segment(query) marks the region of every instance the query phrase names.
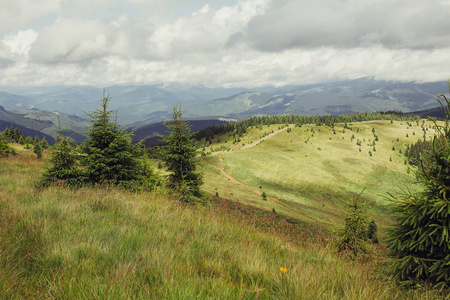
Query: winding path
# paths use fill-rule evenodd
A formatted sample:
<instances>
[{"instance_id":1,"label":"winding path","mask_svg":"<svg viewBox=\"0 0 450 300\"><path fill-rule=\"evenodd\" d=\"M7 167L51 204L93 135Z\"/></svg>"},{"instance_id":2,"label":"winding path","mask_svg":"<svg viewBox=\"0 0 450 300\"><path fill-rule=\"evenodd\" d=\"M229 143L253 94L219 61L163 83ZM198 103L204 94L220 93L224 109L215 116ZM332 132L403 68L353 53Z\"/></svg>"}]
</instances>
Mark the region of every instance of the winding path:
<instances>
[{"instance_id":1,"label":"winding path","mask_svg":"<svg viewBox=\"0 0 450 300\"><path fill-rule=\"evenodd\" d=\"M231 175L225 171L223 160L222 156L219 154L227 151L226 150L222 151L219 151L211 153L211 155L218 155L220 163L220 167L208 161L203 157L201 157L202 160L213 167L218 170L226 177L233 182L242 186L246 188L259 195L263 195L260 191L253 188L241 182ZM255 146L261 142L261 141L265 140L274 135L281 132L293 127L295 125L291 125L289 126L281 129L269 134L266 136L252 143L237 150L242 150L251 148Z\"/></svg>"}]
</instances>

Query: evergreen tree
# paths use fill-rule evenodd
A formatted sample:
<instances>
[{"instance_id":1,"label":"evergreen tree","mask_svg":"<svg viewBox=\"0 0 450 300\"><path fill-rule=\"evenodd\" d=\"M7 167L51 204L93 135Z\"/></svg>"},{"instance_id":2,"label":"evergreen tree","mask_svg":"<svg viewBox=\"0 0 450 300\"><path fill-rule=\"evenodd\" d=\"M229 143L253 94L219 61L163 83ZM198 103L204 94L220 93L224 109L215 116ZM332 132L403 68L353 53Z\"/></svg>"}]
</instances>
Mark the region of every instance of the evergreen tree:
<instances>
[{"instance_id":1,"label":"evergreen tree","mask_svg":"<svg viewBox=\"0 0 450 300\"><path fill-rule=\"evenodd\" d=\"M88 129L88 135L89 139L85 146L86 157L83 161L83 165L85 166L86 178L89 183L112 184L118 184L124 186L134 186L145 181L145 176L149 175L143 164L139 159L140 152L142 152L139 146L133 146L131 140L131 134L126 133L118 126L117 120L111 121L113 112L107 109L109 97L104 95L102 99L102 104L101 108L88 115L91 117L92 127Z\"/></svg>"},{"instance_id":2,"label":"evergreen tree","mask_svg":"<svg viewBox=\"0 0 450 300\"><path fill-rule=\"evenodd\" d=\"M190 128L188 124L182 121L182 114L181 105L179 106L175 105L172 110L173 116L171 122L166 123L169 133L169 135L163 138L165 145L162 152L164 161L168 171L172 173L168 177L170 184L176 188L196 197L201 197L200 186L203 182L200 174L196 172L197 163L195 143L190 132Z\"/></svg>"},{"instance_id":3,"label":"evergreen tree","mask_svg":"<svg viewBox=\"0 0 450 300\"><path fill-rule=\"evenodd\" d=\"M262 195L262 200L267 201L267 196L265 192L263 192Z\"/></svg>"},{"instance_id":4,"label":"evergreen tree","mask_svg":"<svg viewBox=\"0 0 450 300\"><path fill-rule=\"evenodd\" d=\"M47 149L49 148L49 144L46 139L47 138L43 137L40 143L41 143L41 145L43 149Z\"/></svg>"},{"instance_id":5,"label":"evergreen tree","mask_svg":"<svg viewBox=\"0 0 450 300\"><path fill-rule=\"evenodd\" d=\"M25 144L29 145L30 144L34 144L33 138L29 136L28 135L25 139Z\"/></svg>"},{"instance_id":6,"label":"evergreen tree","mask_svg":"<svg viewBox=\"0 0 450 300\"><path fill-rule=\"evenodd\" d=\"M379 243L377 235L378 228L375 222L376 221L372 219L368 226L367 233L367 239L373 242L374 243Z\"/></svg>"},{"instance_id":7,"label":"evergreen tree","mask_svg":"<svg viewBox=\"0 0 450 300\"><path fill-rule=\"evenodd\" d=\"M364 242L367 238L367 234L366 230L368 221L366 215L366 208L364 202L359 199L364 190L359 195L347 203L347 210L344 227L339 233L339 237L336 244L338 252L344 252L348 254L353 258L360 257L365 258L368 254L368 250Z\"/></svg>"},{"instance_id":8,"label":"evergreen tree","mask_svg":"<svg viewBox=\"0 0 450 300\"><path fill-rule=\"evenodd\" d=\"M450 144L450 104L446 96L441 94L437 97L445 113L445 120L444 125L440 125L432 118L439 134L433 140L431 150L425 154L427 160L421 158L416 176L419 182L424 186L424 191L415 193L406 192L401 196L394 199L397 222L395 227L391 228L388 241L391 254L394 258L394 277L403 283L412 285L424 281L441 289L450 289L450 239L449 235L450 219ZM445 100L445 104L439 100L440 96Z\"/></svg>"},{"instance_id":9,"label":"evergreen tree","mask_svg":"<svg viewBox=\"0 0 450 300\"><path fill-rule=\"evenodd\" d=\"M54 150L49 161L51 165L43 175L40 181L40 186L47 186L51 184L59 182L71 186L81 185L83 182L83 173L78 164L78 153L76 153L70 141L66 137L62 136L60 130L60 137L54 147Z\"/></svg>"},{"instance_id":10,"label":"evergreen tree","mask_svg":"<svg viewBox=\"0 0 450 300\"><path fill-rule=\"evenodd\" d=\"M35 153L36 154L38 159L41 159L42 157L43 148L42 147L40 143L41 142L39 142L35 144L33 148L33 153Z\"/></svg>"},{"instance_id":11,"label":"evergreen tree","mask_svg":"<svg viewBox=\"0 0 450 300\"><path fill-rule=\"evenodd\" d=\"M0 133L0 156L7 156L10 154L14 155L16 154L13 148L11 148L8 144L8 140L5 135Z\"/></svg>"}]
</instances>

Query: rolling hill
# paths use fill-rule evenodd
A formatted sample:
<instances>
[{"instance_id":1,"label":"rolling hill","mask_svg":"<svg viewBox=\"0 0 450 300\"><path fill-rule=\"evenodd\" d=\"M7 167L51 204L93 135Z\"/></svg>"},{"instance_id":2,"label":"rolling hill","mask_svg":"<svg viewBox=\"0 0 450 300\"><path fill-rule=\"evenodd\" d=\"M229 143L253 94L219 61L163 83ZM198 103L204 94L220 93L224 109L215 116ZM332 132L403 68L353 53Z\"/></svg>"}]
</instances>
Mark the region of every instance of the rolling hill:
<instances>
[{"instance_id":1,"label":"rolling hill","mask_svg":"<svg viewBox=\"0 0 450 300\"><path fill-rule=\"evenodd\" d=\"M352 122L346 129L344 124L335 124L333 129L327 126L307 125L300 127L291 127L289 131L285 125L273 125L250 129L240 139L239 143L233 143L233 133L224 134L213 139L213 143L204 150L211 154L202 157L203 162L202 169L205 174L205 189L210 193L216 193L222 197L279 213L309 223L331 228L341 222L347 200L358 195L363 190L362 198L369 204L370 214L384 228L390 221L385 209L387 192L396 193L402 188L415 190L415 179L403 155L407 145L422 139L424 134L428 140L434 135L433 124L428 120L418 124L405 121L383 121ZM268 201L261 200L262 191L268 195ZM273 132L273 135L261 142L260 139Z\"/></svg>"},{"instance_id":2,"label":"rolling hill","mask_svg":"<svg viewBox=\"0 0 450 300\"><path fill-rule=\"evenodd\" d=\"M202 157L201 169L205 183L202 188L212 199L210 205L200 207L179 202L178 194L161 185L151 192L130 192L107 185L70 188L60 185L37 189L38 176L46 167L46 160L37 160L31 149L17 148L19 156L0 158L0 271L0 297L6 299L25 298L81 299L85 298L184 299L442 299L442 294L420 285L411 290L396 285L390 278L384 245L370 244L371 260L354 260L337 253L333 246L334 230L344 223L345 202L365 189L362 197L367 205L369 219L373 217L381 228L381 243L384 229L392 220L384 206L386 191L397 193L399 186L414 189L414 176L408 172L401 149L425 135L427 139L434 134L431 122L390 121L386 120L335 124L334 128L309 124L299 127L283 124L267 125L250 128L233 144L233 133L215 137L212 144L205 147L208 154ZM261 198L262 191L268 195L267 201Z\"/></svg>"}]
</instances>

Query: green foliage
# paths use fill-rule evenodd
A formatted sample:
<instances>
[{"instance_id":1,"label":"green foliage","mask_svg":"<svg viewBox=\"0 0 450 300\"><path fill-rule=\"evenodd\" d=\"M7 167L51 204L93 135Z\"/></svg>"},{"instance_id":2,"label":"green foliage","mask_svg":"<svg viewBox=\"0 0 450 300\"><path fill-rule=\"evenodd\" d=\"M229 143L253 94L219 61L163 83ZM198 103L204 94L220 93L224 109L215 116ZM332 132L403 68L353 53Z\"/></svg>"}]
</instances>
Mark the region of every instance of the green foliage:
<instances>
[{"instance_id":1,"label":"green foliage","mask_svg":"<svg viewBox=\"0 0 450 300\"><path fill-rule=\"evenodd\" d=\"M336 243L337 251L346 253L353 258L367 258L369 254L368 250L365 244L365 241L367 237L367 232L366 232L368 221L366 215L366 207L364 202L359 199L360 196L364 190L359 195L347 203L347 209L344 226L340 232Z\"/></svg>"},{"instance_id":2,"label":"green foliage","mask_svg":"<svg viewBox=\"0 0 450 300\"><path fill-rule=\"evenodd\" d=\"M48 186L51 184L59 183L64 185L73 186L81 185L84 181L84 176L82 171L78 165L78 155L71 143L64 135L55 145L51 157L49 161L51 166L44 172L40 182L40 186Z\"/></svg>"},{"instance_id":3,"label":"green foliage","mask_svg":"<svg viewBox=\"0 0 450 300\"><path fill-rule=\"evenodd\" d=\"M12 148L8 145L8 141L5 135L0 133L0 156L7 156L10 154L14 155L16 154L13 148Z\"/></svg>"},{"instance_id":4,"label":"green foliage","mask_svg":"<svg viewBox=\"0 0 450 300\"><path fill-rule=\"evenodd\" d=\"M42 157L43 148L42 147L40 143L41 142L39 142L35 144L33 148L33 153L35 153L36 154L38 159L41 159Z\"/></svg>"},{"instance_id":5,"label":"green foliage","mask_svg":"<svg viewBox=\"0 0 450 300\"><path fill-rule=\"evenodd\" d=\"M183 192L183 199L189 199L189 195L196 197L201 197L200 188L201 184L203 183L201 174L196 172L198 161L196 157L196 147L188 124L182 120L182 115L181 104L179 107L175 105L172 110L173 116L171 122L167 122L166 125L169 131L170 135L162 138L165 144L162 150L162 157L169 172L172 172L168 177L170 184L177 189Z\"/></svg>"},{"instance_id":6,"label":"green foliage","mask_svg":"<svg viewBox=\"0 0 450 300\"><path fill-rule=\"evenodd\" d=\"M368 224L367 233L367 240L369 240L373 242L374 243L379 243L377 234L378 228L378 227L376 224L375 220L372 219L370 223Z\"/></svg>"},{"instance_id":7,"label":"green foliage","mask_svg":"<svg viewBox=\"0 0 450 300\"><path fill-rule=\"evenodd\" d=\"M149 161L146 157L142 157L142 150L139 144L133 146L131 142L131 135L126 133L118 126L116 121L111 121L112 111L107 111L108 97L102 96L102 108L89 115L92 120L92 127L88 129L89 140L77 151L66 137L62 135L62 130L55 146L50 161L51 166L44 174L39 185L44 186L57 182L72 186L84 184L111 184L135 190L149 190L160 181L154 173Z\"/></svg>"},{"instance_id":8,"label":"green foliage","mask_svg":"<svg viewBox=\"0 0 450 300\"><path fill-rule=\"evenodd\" d=\"M404 192L402 196L395 198L394 207L398 221L395 227L391 228L388 241L393 259L394 277L405 284L414 285L424 281L442 290L450 288L450 239L449 235L450 219L450 207L449 203L450 191L450 149L448 144L450 140L450 104L446 96L441 94L438 98L446 116L444 125L438 125L436 120L432 119L439 133L433 140L431 150L425 154L427 158L427 164L422 158L416 175L418 180L424 187L423 192L418 193ZM440 100L440 96L446 101L444 105Z\"/></svg>"},{"instance_id":9,"label":"green foliage","mask_svg":"<svg viewBox=\"0 0 450 300\"><path fill-rule=\"evenodd\" d=\"M14 128L13 127L5 129L4 134L8 142L16 143L20 143L18 142L21 141L25 142L25 139L23 134L18 128Z\"/></svg>"},{"instance_id":10,"label":"green foliage","mask_svg":"<svg viewBox=\"0 0 450 300\"><path fill-rule=\"evenodd\" d=\"M49 148L49 144L44 136L43 138L40 142L43 149L47 149Z\"/></svg>"},{"instance_id":11,"label":"green foliage","mask_svg":"<svg viewBox=\"0 0 450 300\"><path fill-rule=\"evenodd\" d=\"M348 123L375 120L400 120L398 121L408 120L417 121L421 117L413 115L408 115L396 112L389 112L385 113L379 112L369 113L365 112L346 115L342 115L334 116L330 115L318 116L299 116L295 115L267 116L259 116L253 117L237 122L230 122L225 125L216 125L205 128L197 132L195 135L195 140L210 140L216 135L232 132L239 135L246 132L247 128L254 126L262 130L264 125L277 124L295 124L296 127L301 127L306 124L326 125L333 129L335 123ZM332 133L336 134L334 128ZM348 125L347 128L351 129Z\"/></svg>"},{"instance_id":12,"label":"green foliage","mask_svg":"<svg viewBox=\"0 0 450 300\"><path fill-rule=\"evenodd\" d=\"M267 201L267 196L265 192L263 192L262 195L262 200Z\"/></svg>"},{"instance_id":13,"label":"green foliage","mask_svg":"<svg viewBox=\"0 0 450 300\"><path fill-rule=\"evenodd\" d=\"M143 181L147 175L143 163L138 159L142 152L139 145L133 146L131 142L131 134L125 133L123 129L117 124L117 120L112 121L112 116L113 112L107 109L109 97L104 95L102 99L102 107L90 114L92 125L88 132L89 139L84 148L86 156L82 161L85 168L86 179L88 183L94 184L98 183L103 184L116 184L128 187L134 187Z\"/></svg>"}]
</instances>

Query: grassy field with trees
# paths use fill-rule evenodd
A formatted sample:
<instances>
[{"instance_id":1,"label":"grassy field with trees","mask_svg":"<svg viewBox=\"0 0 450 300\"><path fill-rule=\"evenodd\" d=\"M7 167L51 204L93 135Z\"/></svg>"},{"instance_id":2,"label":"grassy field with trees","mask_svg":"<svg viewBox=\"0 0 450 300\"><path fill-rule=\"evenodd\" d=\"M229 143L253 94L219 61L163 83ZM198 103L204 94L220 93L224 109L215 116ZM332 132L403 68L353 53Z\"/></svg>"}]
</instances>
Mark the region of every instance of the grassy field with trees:
<instances>
[{"instance_id":1,"label":"grassy field with trees","mask_svg":"<svg viewBox=\"0 0 450 300\"><path fill-rule=\"evenodd\" d=\"M373 245L374 257L366 261L353 260L335 252L327 234L302 224L296 225L281 216L214 197L209 207L196 207L179 202L162 186L151 192L132 192L107 186L72 188L57 186L40 189L35 187L47 164L29 150L13 145L19 154L0 159L0 299L117 299L121 298L148 299L248 298L275 299L440 299L439 295L424 288L405 291L392 282L382 246ZM45 150L44 158L50 154ZM286 268L286 273L279 269Z\"/></svg>"},{"instance_id":2,"label":"grassy field with trees","mask_svg":"<svg viewBox=\"0 0 450 300\"><path fill-rule=\"evenodd\" d=\"M432 140L435 134L448 128L446 123L421 120L413 117L403 120L385 115L376 120L326 119L308 124L297 119L295 123L252 123L246 128L239 124L234 130L224 130L214 135L205 135L199 143L196 157L193 140L181 121L181 109L175 106L173 122L167 125L171 133L159 159L150 161L122 130L107 108L108 97L103 97L102 108L91 114L90 142L77 146L62 136L55 146L42 148L15 143L0 134L0 148L4 153L0 159L0 298L11 299L311 299L443 299L446 277L440 291L433 289L420 278L407 288L396 283L403 261L422 258L424 262L437 257L420 257L425 245L414 254L414 244L403 244L399 263L388 256L386 229L397 223L386 196L402 198L406 189L418 199L440 199L442 182L432 186L435 190L415 184L417 167L410 164L404 153L417 140ZM397 233L406 236L410 229L397 226ZM186 201L185 190L200 201ZM432 273L440 262L432 264L424 271ZM437 166L432 172L441 174L443 169ZM405 279L416 274L408 269ZM399 254L390 241L390 251ZM441 241L446 248L448 236ZM431 227L443 225L435 222Z\"/></svg>"}]
</instances>

